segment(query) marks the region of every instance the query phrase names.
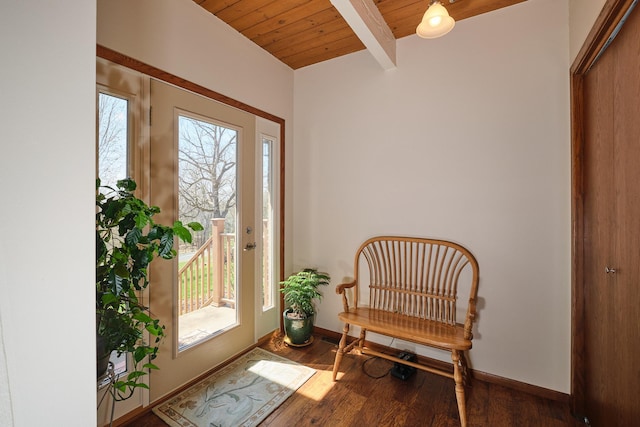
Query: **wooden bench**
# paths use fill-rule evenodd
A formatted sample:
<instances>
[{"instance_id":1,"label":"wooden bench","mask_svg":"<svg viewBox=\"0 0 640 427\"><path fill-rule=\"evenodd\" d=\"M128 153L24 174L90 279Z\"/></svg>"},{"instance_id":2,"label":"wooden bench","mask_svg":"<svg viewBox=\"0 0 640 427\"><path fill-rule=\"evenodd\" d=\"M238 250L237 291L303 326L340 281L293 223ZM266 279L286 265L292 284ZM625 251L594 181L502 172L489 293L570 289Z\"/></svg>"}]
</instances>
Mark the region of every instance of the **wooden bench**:
<instances>
[{"instance_id":1,"label":"wooden bench","mask_svg":"<svg viewBox=\"0 0 640 427\"><path fill-rule=\"evenodd\" d=\"M466 362L465 352L472 347L472 326L475 318L479 271L476 259L468 250L457 244L447 241L422 238L382 236L372 238L363 243L356 253L354 265L354 281L338 285L335 292L342 295L344 311L337 315L344 324L343 332L336 355L333 370L333 378L335 382L343 355L355 348L362 353L380 357L451 378L455 381L455 389L461 425L466 426L465 392ZM365 347L365 338L368 331L451 352L453 364L452 372L405 360ZM464 277L469 290L469 296L464 323L457 323L456 313L458 309L465 311L465 307L457 307L460 277ZM351 325L359 326L361 330L359 338L347 345L347 337ZM358 307L360 293L364 299L368 298L368 306ZM348 303L347 289L352 289L352 305Z\"/></svg>"}]
</instances>

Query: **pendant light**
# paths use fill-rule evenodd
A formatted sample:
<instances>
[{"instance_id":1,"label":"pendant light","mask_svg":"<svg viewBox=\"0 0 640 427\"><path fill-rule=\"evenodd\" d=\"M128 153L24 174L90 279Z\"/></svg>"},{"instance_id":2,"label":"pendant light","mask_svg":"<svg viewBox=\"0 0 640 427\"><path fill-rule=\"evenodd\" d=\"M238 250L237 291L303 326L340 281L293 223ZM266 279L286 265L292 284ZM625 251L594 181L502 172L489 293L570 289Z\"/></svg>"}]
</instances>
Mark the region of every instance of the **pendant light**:
<instances>
[{"instance_id":1,"label":"pendant light","mask_svg":"<svg viewBox=\"0 0 640 427\"><path fill-rule=\"evenodd\" d=\"M429 39L441 37L453 29L455 23L454 19L450 17L445 7L437 0L431 0L430 4L421 21L416 30L416 34L420 37Z\"/></svg>"}]
</instances>

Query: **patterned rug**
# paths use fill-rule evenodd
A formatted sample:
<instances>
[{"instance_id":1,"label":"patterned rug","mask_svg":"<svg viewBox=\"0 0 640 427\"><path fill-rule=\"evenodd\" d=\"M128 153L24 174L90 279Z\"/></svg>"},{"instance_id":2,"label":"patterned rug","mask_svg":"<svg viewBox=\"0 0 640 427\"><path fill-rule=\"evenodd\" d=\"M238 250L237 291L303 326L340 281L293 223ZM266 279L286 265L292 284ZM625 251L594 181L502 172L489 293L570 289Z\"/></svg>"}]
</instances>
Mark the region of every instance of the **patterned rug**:
<instances>
[{"instance_id":1,"label":"patterned rug","mask_svg":"<svg viewBox=\"0 0 640 427\"><path fill-rule=\"evenodd\" d=\"M263 420L312 376L315 370L259 348L256 348L183 392L176 397L154 408L153 412L170 426L175 427L246 427L255 426Z\"/></svg>"}]
</instances>

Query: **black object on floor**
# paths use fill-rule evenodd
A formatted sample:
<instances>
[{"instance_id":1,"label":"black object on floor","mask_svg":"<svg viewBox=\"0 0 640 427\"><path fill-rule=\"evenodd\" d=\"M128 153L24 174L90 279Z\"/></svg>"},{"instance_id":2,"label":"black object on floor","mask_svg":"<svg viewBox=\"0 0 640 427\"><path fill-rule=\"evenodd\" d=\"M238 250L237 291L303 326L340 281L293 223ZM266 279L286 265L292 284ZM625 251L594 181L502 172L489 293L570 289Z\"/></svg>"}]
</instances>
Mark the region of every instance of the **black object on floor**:
<instances>
[{"instance_id":1,"label":"black object on floor","mask_svg":"<svg viewBox=\"0 0 640 427\"><path fill-rule=\"evenodd\" d=\"M391 375L402 380L406 380L414 374L416 370L416 368L395 361L393 368L391 370ZM398 354L399 358L407 361L416 362L417 359L416 354L406 351L404 351Z\"/></svg>"}]
</instances>

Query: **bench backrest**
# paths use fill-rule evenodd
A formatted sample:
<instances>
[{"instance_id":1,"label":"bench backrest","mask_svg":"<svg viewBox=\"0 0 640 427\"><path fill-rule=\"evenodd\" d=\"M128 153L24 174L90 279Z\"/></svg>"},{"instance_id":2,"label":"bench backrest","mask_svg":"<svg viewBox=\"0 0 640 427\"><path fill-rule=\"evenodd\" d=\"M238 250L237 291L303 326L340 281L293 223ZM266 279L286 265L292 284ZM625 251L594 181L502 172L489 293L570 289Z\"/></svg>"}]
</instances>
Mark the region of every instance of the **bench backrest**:
<instances>
[{"instance_id":1,"label":"bench backrest","mask_svg":"<svg viewBox=\"0 0 640 427\"><path fill-rule=\"evenodd\" d=\"M369 307L438 322L448 325L457 325L456 306L458 298L458 282L465 269L471 269L464 276L470 278L470 294L464 322L466 339L472 339L471 328L475 318L479 276L478 264L475 258L465 247L449 241L421 238L390 236L382 236L372 238L363 243L356 254L354 278L358 284L354 290L354 301L357 308L358 288L367 284L360 282L360 265L368 265L369 285Z\"/></svg>"}]
</instances>

